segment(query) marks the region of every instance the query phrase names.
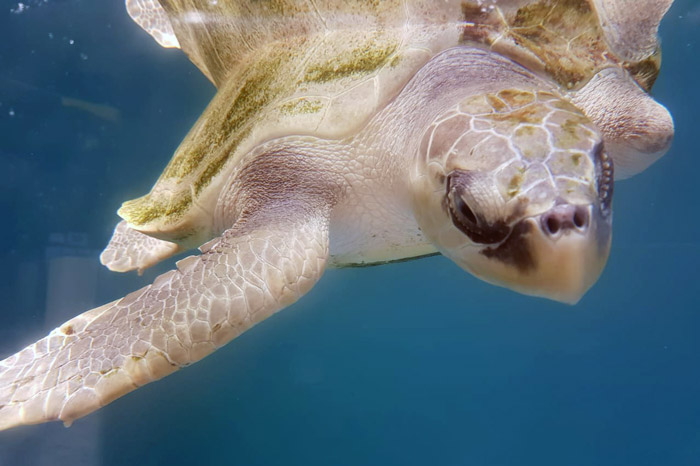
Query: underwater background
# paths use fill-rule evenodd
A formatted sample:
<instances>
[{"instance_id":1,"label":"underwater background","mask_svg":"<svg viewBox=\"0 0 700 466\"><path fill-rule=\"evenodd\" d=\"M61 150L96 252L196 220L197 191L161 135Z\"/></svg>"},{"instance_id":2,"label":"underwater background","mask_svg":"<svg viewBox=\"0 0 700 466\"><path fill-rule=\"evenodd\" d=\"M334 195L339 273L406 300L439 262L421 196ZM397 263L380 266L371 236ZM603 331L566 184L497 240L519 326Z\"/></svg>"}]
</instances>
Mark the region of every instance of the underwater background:
<instances>
[{"instance_id":1,"label":"underwater background","mask_svg":"<svg viewBox=\"0 0 700 466\"><path fill-rule=\"evenodd\" d=\"M133 392L66 429L58 422L0 432L0 465L403 465L700 465L700 153L700 1L677 0L661 27L664 51L662 73L652 93L676 118L676 139L669 154L643 174L615 185L613 246L608 266L596 286L574 307L519 295L478 281L442 257L362 269L329 270L308 296L193 366ZM181 51L162 49L128 17L122 0L1 0L0 19L0 360L42 337L68 318L139 288L173 266L172 260L140 276L113 274L99 265L98 254L111 235L120 202L147 193L177 146L214 93L214 89Z\"/></svg>"}]
</instances>

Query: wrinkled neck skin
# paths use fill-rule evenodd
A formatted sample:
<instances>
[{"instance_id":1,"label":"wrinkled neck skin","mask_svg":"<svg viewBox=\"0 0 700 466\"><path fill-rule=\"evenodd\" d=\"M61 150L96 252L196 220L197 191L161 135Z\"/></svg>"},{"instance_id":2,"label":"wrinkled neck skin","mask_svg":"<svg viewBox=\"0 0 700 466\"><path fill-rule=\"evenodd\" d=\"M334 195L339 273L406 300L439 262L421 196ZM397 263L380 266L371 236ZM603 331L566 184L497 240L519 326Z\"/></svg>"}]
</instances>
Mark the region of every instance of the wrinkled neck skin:
<instances>
[{"instance_id":1,"label":"wrinkled neck skin","mask_svg":"<svg viewBox=\"0 0 700 466\"><path fill-rule=\"evenodd\" d=\"M345 177L344 195L340 199L334 211L331 234L331 251L335 265L340 266L380 263L436 253L435 247L423 236L414 216L412 184L422 175L417 163L420 141L426 129L440 115L466 97L511 88L551 90L552 86L511 61L497 54L474 48L456 47L437 55L418 72L397 97L381 112L375 116L361 132L350 140L342 141L343 149L336 149L336 154L346 152L349 156L341 163L346 167L350 166L357 177Z\"/></svg>"}]
</instances>

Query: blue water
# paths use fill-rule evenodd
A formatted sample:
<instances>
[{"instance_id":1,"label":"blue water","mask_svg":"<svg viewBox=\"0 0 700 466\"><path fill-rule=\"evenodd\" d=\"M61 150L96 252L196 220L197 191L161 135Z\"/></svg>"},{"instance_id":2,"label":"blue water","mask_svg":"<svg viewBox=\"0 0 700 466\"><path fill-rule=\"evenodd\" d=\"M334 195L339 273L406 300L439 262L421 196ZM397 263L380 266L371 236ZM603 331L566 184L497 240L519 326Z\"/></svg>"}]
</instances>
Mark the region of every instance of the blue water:
<instances>
[{"instance_id":1,"label":"blue water","mask_svg":"<svg viewBox=\"0 0 700 466\"><path fill-rule=\"evenodd\" d=\"M674 113L677 133L671 153L645 173L616 185L614 239L610 261L599 282L575 308L519 295L479 282L442 257L372 268L328 271L319 285L299 303L254 328L202 362L134 392L66 429L59 423L24 427L0 433L0 465L159 465L163 464L308 465L700 465L700 231L698 131L700 102L700 1L677 0L662 26L665 64L653 94ZM146 193L215 90L178 50L163 50L127 17L122 1L72 0L35 0L19 14L16 2L2 2L0 21L0 359L34 341L71 316L142 286L173 263L139 276L111 274L94 265L118 218L113 214L122 201ZM60 103L62 96L111 106L120 113L106 117Z\"/></svg>"}]
</instances>

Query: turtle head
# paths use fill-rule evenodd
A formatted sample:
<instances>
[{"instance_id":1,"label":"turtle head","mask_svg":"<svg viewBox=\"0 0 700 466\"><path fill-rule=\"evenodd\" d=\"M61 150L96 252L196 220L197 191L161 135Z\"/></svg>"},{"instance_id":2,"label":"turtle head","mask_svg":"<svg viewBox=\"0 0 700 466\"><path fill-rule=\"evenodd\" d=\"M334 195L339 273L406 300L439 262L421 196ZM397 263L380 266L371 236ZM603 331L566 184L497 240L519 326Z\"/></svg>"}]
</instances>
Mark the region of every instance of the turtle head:
<instances>
[{"instance_id":1,"label":"turtle head","mask_svg":"<svg viewBox=\"0 0 700 466\"><path fill-rule=\"evenodd\" d=\"M598 278L607 260L611 239L613 175L612 161L607 155L598 129L580 110L552 93L508 88L500 92L469 97L437 118L424 133L413 175L414 208L420 227L442 253L479 278L516 291L569 303L576 303Z\"/></svg>"}]
</instances>

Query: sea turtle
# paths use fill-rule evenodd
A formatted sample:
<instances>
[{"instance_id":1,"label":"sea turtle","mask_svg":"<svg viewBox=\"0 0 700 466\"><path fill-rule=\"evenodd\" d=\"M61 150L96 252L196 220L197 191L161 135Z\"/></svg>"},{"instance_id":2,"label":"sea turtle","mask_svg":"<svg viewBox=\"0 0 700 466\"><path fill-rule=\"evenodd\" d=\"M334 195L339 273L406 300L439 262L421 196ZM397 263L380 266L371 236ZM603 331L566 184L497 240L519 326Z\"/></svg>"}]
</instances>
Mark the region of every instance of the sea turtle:
<instances>
[{"instance_id":1,"label":"sea turtle","mask_svg":"<svg viewBox=\"0 0 700 466\"><path fill-rule=\"evenodd\" d=\"M648 95L660 68L657 28L673 0L134 0L125 1L130 15L164 47L181 47L196 65L219 89L148 195L122 205L120 222L100 260L113 271L142 270L174 254L198 246L202 253L177 261L177 269L159 276L152 285L71 319L34 344L0 362L0 429L52 420L72 422L136 388L203 358L258 322L298 299L318 281L325 267L376 264L440 252L484 280L528 294L574 303L595 282L607 259L611 238L613 160L620 178L642 170L668 150L674 130L670 114Z\"/></svg>"}]
</instances>

